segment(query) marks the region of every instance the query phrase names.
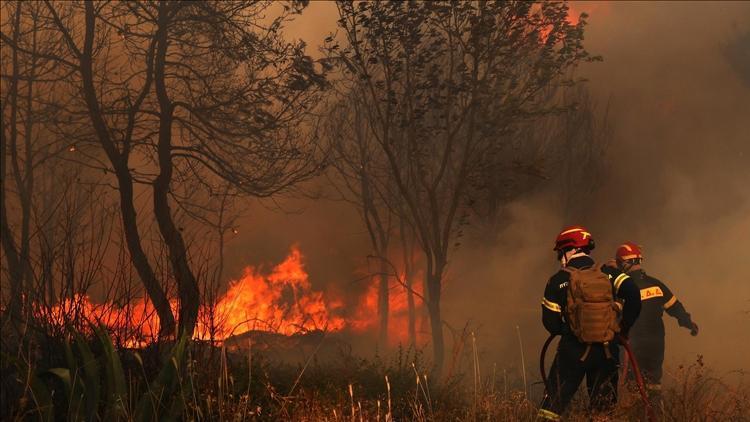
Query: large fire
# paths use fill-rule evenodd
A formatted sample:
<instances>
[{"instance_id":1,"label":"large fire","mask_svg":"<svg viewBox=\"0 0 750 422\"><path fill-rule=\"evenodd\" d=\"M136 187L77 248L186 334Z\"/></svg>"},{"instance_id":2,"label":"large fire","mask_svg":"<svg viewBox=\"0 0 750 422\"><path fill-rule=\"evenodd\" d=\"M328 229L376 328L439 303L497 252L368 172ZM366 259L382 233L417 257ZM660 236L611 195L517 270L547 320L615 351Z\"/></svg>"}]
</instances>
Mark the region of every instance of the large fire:
<instances>
[{"instance_id":1,"label":"large fire","mask_svg":"<svg viewBox=\"0 0 750 422\"><path fill-rule=\"evenodd\" d=\"M331 314L329 305L320 291L313 291L303 264L302 256L298 248L294 247L288 257L281 263L274 267L270 274L263 274L253 267L247 267L242 278L231 283L227 292L217 303L214 309L215 319L215 328L213 338L221 340L235 334L255 329L275 332L287 335L314 330L337 331L345 327L343 318ZM211 326L204 317L197 329L197 336L204 339L211 338Z\"/></svg>"},{"instance_id":2,"label":"large fire","mask_svg":"<svg viewBox=\"0 0 750 422\"><path fill-rule=\"evenodd\" d=\"M251 265L244 269L242 277L229 283L226 293L212 305L200 308L199 319L194 335L197 339L221 342L234 335L254 330L259 330L288 335L319 330L330 332L346 330L358 333L373 332L378 329L377 304L377 282L374 278L362 296L355 298L342 298L313 289L304 266L304 258L298 247L293 247L284 261L265 272ZM159 321L152 303L144 298L129 300L123 307L112 303L95 304L86 295L75 295L48 309L39 311L40 315L55 326L62 327L68 320L83 323L94 322L106 325L119 343L128 347L139 347L155 340L159 329ZM402 280L391 280L389 299L389 340L392 344L409 342L409 315L407 294ZM417 279L413 287L418 334L424 331L421 305L422 284ZM177 316L178 306L176 301L171 301L172 311ZM351 310L345 319L347 301ZM417 341L422 344L423 336L418 335Z\"/></svg>"}]
</instances>

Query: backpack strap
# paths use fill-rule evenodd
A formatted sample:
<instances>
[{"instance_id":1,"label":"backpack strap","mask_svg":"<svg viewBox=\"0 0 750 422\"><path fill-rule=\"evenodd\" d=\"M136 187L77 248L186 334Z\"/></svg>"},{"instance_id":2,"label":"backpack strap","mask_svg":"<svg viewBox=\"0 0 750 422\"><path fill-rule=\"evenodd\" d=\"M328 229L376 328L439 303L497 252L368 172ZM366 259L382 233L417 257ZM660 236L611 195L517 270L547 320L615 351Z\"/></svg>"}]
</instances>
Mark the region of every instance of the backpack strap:
<instances>
[{"instance_id":1,"label":"backpack strap","mask_svg":"<svg viewBox=\"0 0 750 422\"><path fill-rule=\"evenodd\" d=\"M590 352L591 348L591 343L587 343L587 346L584 352L580 358L580 361L583 362L586 360Z\"/></svg>"},{"instance_id":2,"label":"backpack strap","mask_svg":"<svg viewBox=\"0 0 750 422\"><path fill-rule=\"evenodd\" d=\"M589 267L585 267L580 269L573 267L561 267L562 270L568 273L572 274L572 273L584 270L591 270L593 269L600 270L600 267L596 261Z\"/></svg>"},{"instance_id":3,"label":"backpack strap","mask_svg":"<svg viewBox=\"0 0 750 422\"><path fill-rule=\"evenodd\" d=\"M591 343L586 343L586 349L582 355L579 359L582 363L586 360L590 353L592 345ZM610 345L609 341L605 341L607 342L600 343L603 345L605 356L608 360L613 358L610 350L609 349L609 345Z\"/></svg>"}]
</instances>

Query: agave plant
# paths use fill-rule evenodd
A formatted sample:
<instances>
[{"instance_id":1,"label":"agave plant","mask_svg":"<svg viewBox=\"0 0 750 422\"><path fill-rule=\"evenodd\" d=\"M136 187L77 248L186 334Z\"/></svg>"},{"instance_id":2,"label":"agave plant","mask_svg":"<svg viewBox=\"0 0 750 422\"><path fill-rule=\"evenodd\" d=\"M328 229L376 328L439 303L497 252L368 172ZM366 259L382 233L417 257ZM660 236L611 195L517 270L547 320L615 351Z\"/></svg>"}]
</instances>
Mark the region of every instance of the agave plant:
<instances>
[{"instance_id":1,"label":"agave plant","mask_svg":"<svg viewBox=\"0 0 750 422\"><path fill-rule=\"evenodd\" d=\"M184 336L175 344L158 374L146 387L146 391L136 397L133 389L128 390L121 360L107 331L102 327L95 327L93 331L102 352L100 356L95 356L84 336L76 331L72 333L72 341L67 339L62 343L66 367L58 367L37 373L24 363L15 361L20 373L27 375L27 384L35 407L34 411L40 420L55 420L55 405L65 407L57 410L58 416L64 415L65 420L76 421L120 420L137 421L176 420L184 408L183 392L180 371L184 367L189 339ZM58 379L62 385L64 395L62 399L53 400L53 392L43 380L48 376ZM140 356L136 353L135 359L142 366Z\"/></svg>"}]
</instances>

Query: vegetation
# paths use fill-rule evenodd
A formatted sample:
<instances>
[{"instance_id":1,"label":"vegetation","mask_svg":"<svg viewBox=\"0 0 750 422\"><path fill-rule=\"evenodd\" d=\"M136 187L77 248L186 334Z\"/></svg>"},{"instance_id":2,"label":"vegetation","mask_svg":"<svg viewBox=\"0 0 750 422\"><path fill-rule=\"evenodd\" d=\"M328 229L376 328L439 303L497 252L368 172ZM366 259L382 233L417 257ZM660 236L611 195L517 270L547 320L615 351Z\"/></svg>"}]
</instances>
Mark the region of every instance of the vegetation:
<instances>
[{"instance_id":1,"label":"vegetation","mask_svg":"<svg viewBox=\"0 0 750 422\"><path fill-rule=\"evenodd\" d=\"M141 350L116 350L105 331L95 327L89 334L70 332L66 338L45 340L46 344L27 345L37 350L38 361L27 362L3 352L2 358L4 367L2 416L4 420L115 420L138 421L163 420L342 420L437 420L495 420L512 421L535 420L538 397L526 397L521 380L509 379L495 370L488 374L480 370L470 353L461 358L462 372L442 380L432 380L425 371L426 363L420 351L401 349L390 358L375 357L369 361L355 356L345 348L337 349L338 358L322 361L313 356L305 362L295 365L274 360L273 354L230 351L183 339L169 345ZM678 368L665 388L662 416L664 421L743 420L750 409L750 388L743 374L737 374L735 384L729 384L711 375L700 358L692 365ZM643 419L644 409L634 386L624 385L621 390L620 405L609 417L619 420ZM578 397L573 404L568 420L590 421L584 397Z\"/></svg>"},{"instance_id":2,"label":"vegetation","mask_svg":"<svg viewBox=\"0 0 750 422\"><path fill-rule=\"evenodd\" d=\"M286 39L283 26L304 10L308 1L55 1L2 2L0 41L0 256L1 420L149 421L154 420L534 420L540 387L481 366L475 348L446 351L441 303L447 269L472 221L481 240L496 247L508 203L545 187L559 190L561 214L577 216L594 188L612 130L606 110L600 110L575 72L580 63L599 60L584 48L585 13L572 20L567 2L527 1L336 2L338 17L316 60L308 54L305 42ZM299 257L273 273L276 303L255 298L235 313L236 295L225 308L232 317L215 314L226 282L224 248L228 237L236 235L242 200L299 192L325 175L338 194L358 211L370 240L368 251L352 251L376 263L369 277L376 283L379 353L363 358L325 331L334 320L321 291L312 292ZM678 370L666 391L663 412L667 420L743 419L748 413L748 388L741 375L733 385L711 376L700 362ZM269 338L313 335L321 340L298 361L290 361L275 349L254 350L250 345L262 326ZM392 280L407 291L408 346L393 351L390 337ZM612 418L639 419L643 412L636 396L623 387L623 399ZM287 332L274 332L280 321L261 320L249 303L277 306ZM724 47L733 68L747 74L742 55L745 37ZM583 399L578 400L569 418L588 420ZM426 310L430 329L417 331L418 309ZM417 349L418 337L427 333L431 350ZM246 286L269 281L251 271ZM348 327L344 316L336 315L337 331ZM104 303L94 309L88 295ZM418 274L425 276L419 292Z\"/></svg>"}]
</instances>

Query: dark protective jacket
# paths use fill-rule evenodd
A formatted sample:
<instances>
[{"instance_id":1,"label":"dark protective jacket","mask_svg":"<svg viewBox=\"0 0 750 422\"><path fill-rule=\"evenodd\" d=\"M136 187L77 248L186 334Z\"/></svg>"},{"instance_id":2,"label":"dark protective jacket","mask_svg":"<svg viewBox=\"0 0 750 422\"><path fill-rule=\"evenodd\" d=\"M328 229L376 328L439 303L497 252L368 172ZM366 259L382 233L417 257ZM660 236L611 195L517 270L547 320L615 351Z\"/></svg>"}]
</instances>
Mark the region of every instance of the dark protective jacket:
<instances>
[{"instance_id":1,"label":"dark protective jacket","mask_svg":"<svg viewBox=\"0 0 750 422\"><path fill-rule=\"evenodd\" d=\"M642 304L641 313L637 321L633 326L630 335L634 343L646 341L657 342L663 342L665 331L663 316L665 310L671 316L677 319L679 325L688 328L692 328L693 323L690 315L683 305L663 282L646 274L642 269L628 273L638 287Z\"/></svg>"},{"instance_id":2,"label":"dark protective jacket","mask_svg":"<svg viewBox=\"0 0 750 422\"><path fill-rule=\"evenodd\" d=\"M576 349L582 354L586 351L587 345L580 342L571 330L565 318L565 310L567 303L567 291L570 274L561 269L552 276L547 283L542 302L542 321L546 329L552 334L561 336L560 347ZM623 301L623 307L621 323L623 334L627 335L629 329L633 326L641 311L641 296L638 288L632 279L626 274L615 268L604 266L600 270L608 275L613 285L613 293L615 297ZM591 267L595 262L588 254L570 259L568 266L579 269ZM616 351L616 346L613 342L612 346Z\"/></svg>"}]
</instances>

